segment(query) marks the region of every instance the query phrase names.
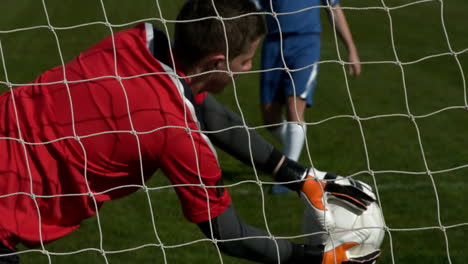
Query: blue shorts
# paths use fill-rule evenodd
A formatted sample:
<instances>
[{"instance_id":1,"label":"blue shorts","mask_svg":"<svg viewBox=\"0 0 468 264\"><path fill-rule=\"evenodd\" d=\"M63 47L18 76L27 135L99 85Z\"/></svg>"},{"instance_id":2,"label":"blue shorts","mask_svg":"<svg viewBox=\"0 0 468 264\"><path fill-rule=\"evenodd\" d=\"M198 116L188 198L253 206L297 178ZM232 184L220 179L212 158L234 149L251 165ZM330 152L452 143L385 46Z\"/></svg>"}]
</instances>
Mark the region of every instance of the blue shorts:
<instances>
[{"instance_id":1,"label":"blue shorts","mask_svg":"<svg viewBox=\"0 0 468 264\"><path fill-rule=\"evenodd\" d=\"M261 73L261 104L267 104L276 101L281 103L285 103L286 96L299 96L305 100L308 106L312 105L312 98L313 92L316 86L318 71L318 64L313 65L320 60L320 33L311 33L309 34L283 34L283 49L284 61L289 71L284 70L285 66L282 59L280 49L280 34L268 35L264 40L262 52L262 69L267 71Z\"/></svg>"}]
</instances>

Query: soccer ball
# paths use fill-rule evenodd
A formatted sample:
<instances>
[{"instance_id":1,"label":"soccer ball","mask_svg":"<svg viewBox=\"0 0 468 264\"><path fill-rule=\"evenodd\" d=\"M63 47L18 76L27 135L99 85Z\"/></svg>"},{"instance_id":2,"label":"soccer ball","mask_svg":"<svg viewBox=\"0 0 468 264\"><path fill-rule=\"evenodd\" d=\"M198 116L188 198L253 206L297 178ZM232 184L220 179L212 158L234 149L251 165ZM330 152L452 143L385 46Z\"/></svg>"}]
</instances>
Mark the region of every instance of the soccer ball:
<instances>
[{"instance_id":1,"label":"soccer ball","mask_svg":"<svg viewBox=\"0 0 468 264\"><path fill-rule=\"evenodd\" d=\"M330 250L346 242L355 242L359 244L347 250L349 257L357 257L369 254L380 248L385 233L381 210L375 201L369 205L366 211L362 212L337 199L328 199L327 212L332 214L334 220L333 224L329 226L329 235L318 223L309 207L307 207L304 213L303 224L303 231L305 235L305 243L311 245L325 245L325 251Z\"/></svg>"}]
</instances>

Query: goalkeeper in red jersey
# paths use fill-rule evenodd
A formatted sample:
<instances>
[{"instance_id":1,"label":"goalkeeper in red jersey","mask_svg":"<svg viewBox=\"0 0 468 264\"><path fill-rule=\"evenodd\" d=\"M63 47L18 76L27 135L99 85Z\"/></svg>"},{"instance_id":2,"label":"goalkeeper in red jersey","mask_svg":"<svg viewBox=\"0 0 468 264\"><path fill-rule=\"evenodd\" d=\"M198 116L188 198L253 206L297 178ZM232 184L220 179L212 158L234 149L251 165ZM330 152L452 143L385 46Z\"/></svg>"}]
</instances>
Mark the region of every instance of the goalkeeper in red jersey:
<instances>
[{"instance_id":1,"label":"goalkeeper in red jersey","mask_svg":"<svg viewBox=\"0 0 468 264\"><path fill-rule=\"evenodd\" d=\"M0 263L20 263L14 249L19 242L30 247L36 247L60 238L78 228L83 220L94 215L104 202L122 197L137 191L156 170L161 169L172 183L181 203L185 217L191 222L196 223L207 237L218 241L219 248L226 254L265 263L327 263L356 261L347 257L345 250L359 241L350 241L325 253L322 246L304 246L283 239L271 240L267 232L243 223L237 216L229 195L222 184L222 172L219 166L214 144L245 163L273 175L275 179L303 195L316 210L319 219L324 211L322 196L327 192L360 208L364 208L375 199L369 187L353 180L341 185L332 174L316 175L303 166L288 159L256 133L240 127L243 123L240 117L217 102L208 92L221 92L237 73L251 70L253 55L265 31L263 19L259 14L242 15L258 11L249 0L189 0L184 3L177 20L188 20L219 15L230 18L240 16L222 23L217 19L203 19L196 22L176 24L174 43L170 42L165 35L151 24L141 24L108 37L82 53L63 67L59 66L42 74L31 84L16 88L0 96L0 150L3 154L0 166L0 216ZM362 257L370 262L380 254L376 253ZM322 218L322 224L327 225L328 218ZM223 26L228 34L226 44ZM252 143L251 152L247 141Z\"/></svg>"}]
</instances>

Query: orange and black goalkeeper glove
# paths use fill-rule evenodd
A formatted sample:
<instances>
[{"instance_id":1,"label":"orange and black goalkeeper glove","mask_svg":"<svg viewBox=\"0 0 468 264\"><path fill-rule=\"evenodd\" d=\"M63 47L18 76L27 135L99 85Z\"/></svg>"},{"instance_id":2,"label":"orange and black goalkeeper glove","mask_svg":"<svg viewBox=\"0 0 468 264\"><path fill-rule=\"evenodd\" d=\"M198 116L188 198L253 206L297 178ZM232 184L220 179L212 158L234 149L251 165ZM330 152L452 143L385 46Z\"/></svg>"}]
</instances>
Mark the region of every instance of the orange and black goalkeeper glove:
<instances>
[{"instance_id":1,"label":"orange and black goalkeeper glove","mask_svg":"<svg viewBox=\"0 0 468 264\"><path fill-rule=\"evenodd\" d=\"M322 264L373 264L377 260L380 255L380 250L376 250L361 256L349 256L347 250L353 247L359 245L354 242L348 242L328 251L325 252L323 256Z\"/></svg>"},{"instance_id":2,"label":"orange and black goalkeeper glove","mask_svg":"<svg viewBox=\"0 0 468 264\"><path fill-rule=\"evenodd\" d=\"M364 212L370 204L376 199L371 187L365 183L351 178L346 178L341 176L337 176L331 173L323 172L313 169L309 169L296 162L286 158L279 169L275 177L277 181L282 183L292 190L297 191L305 202L312 210L319 225L326 230L334 225L333 217L326 209L326 205L329 198L338 199Z\"/></svg>"}]
</instances>

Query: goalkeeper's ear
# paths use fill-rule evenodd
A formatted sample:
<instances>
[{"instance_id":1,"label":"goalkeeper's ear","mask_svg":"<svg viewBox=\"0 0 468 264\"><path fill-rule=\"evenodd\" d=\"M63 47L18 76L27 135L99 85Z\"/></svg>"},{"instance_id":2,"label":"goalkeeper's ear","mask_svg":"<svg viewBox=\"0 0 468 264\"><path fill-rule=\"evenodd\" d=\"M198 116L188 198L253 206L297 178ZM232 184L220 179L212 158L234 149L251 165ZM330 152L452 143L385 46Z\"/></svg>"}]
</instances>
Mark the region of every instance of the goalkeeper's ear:
<instances>
[{"instance_id":1,"label":"goalkeeper's ear","mask_svg":"<svg viewBox=\"0 0 468 264\"><path fill-rule=\"evenodd\" d=\"M227 69L226 56L223 54L219 53L215 53L207 56L200 61L199 65L203 72L217 70L222 71L226 71Z\"/></svg>"}]
</instances>

